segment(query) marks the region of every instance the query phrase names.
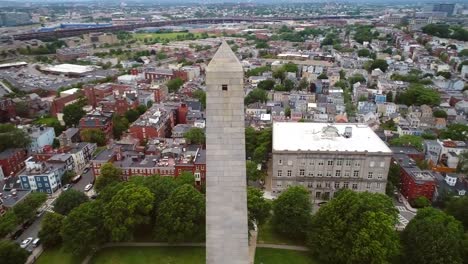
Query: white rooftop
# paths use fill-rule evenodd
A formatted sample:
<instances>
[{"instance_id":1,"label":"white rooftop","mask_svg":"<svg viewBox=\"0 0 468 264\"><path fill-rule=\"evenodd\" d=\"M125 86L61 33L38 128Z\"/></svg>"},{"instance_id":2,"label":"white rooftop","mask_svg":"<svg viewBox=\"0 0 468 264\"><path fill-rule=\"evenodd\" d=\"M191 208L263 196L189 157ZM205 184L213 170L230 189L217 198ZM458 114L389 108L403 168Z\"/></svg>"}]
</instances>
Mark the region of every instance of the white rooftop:
<instances>
[{"instance_id":1,"label":"white rooftop","mask_svg":"<svg viewBox=\"0 0 468 264\"><path fill-rule=\"evenodd\" d=\"M54 72L65 73L75 73L80 74L88 72L93 71L95 68L91 66L87 66L70 64L58 64L60 65L50 66L45 69L45 70Z\"/></svg>"},{"instance_id":2,"label":"white rooftop","mask_svg":"<svg viewBox=\"0 0 468 264\"><path fill-rule=\"evenodd\" d=\"M350 151L365 152L363 151L373 152L392 153L388 146L375 134L373 130L366 125L361 124L341 123L332 124L322 123L309 123L277 122L273 124L273 151ZM350 127L351 135L348 139L344 136L346 127Z\"/></svg>"}]
</instances>

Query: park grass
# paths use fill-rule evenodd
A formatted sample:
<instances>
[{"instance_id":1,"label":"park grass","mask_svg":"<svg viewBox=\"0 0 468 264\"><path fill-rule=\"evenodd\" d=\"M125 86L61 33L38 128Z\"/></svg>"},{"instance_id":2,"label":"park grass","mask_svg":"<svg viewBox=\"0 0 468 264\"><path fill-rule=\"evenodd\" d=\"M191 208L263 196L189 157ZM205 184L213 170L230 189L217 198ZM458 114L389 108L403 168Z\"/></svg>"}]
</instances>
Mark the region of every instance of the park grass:
<instances>
[{"instance_id":1,"label":"park grass","mask_svg":"<svg viewBox=\"0 0 468 264\"><path fill-rule=\"evenodd\" d=\"M264 248L257 248L256 251L254 264L282 264L286 263L291 264L318 264L318 262L312 259L308 253L308 252L289 250L280 249Z\"/></svg>"},{"instance_id":2,"label":"park grass","mask_svg":"<svg viewBox=\"0 0 468 264\"><path fill-rule=\"evenodd\" d=\"M64 251L63 248L49 248L44 250L44 251L39 257L35 263L38 264L81 264L82 260L86 257L84 256L75 256L70 253Z\"/></svg>"},{"instance_id":3,"label":"park grass","mask_svg":"<svg viewBox=\"0 0 468 264\"><path fill-rule=\"evenodd\" d=\"M164 40L166 39L169 41L176 40L178 35L179 36L183 36L184 37L189 33L185 32L170 32L160 33L157 32L153 33L134 33L133 36L136 39L142 41L146 38L148 39L152 38L153 39L159 37L160 40ZM201 33L193 33L196 38L197 38L201 37Z\"/></svg>"},{"instance_id":4,"label":"park grass","mask_svg":"<svg viewBox=\"0 0 468 264\"><path fill-rule=\"evenodd\" d=\"M200 264L205 263L205 249L201 247L115 247L111 248L105 248L94 255L90 262L94 264L136 264L143 263L166 264L180 264L191 263L195 264L200 263Z\"/></svg>"},{"instance_id":5,"label":"park grass","mask_svg":"<svg viewBox=\"0 0 468 264\"><path fill-rule=\"evenodd\" d=\"M285 237L277 233L273 230L273 227L270 220L264 224L259 226L258 233L257 243L266 244L288 245L292 245L303 246L305 245L305 241L301 239L296 239Z\"/></svg>"}]
</instances>

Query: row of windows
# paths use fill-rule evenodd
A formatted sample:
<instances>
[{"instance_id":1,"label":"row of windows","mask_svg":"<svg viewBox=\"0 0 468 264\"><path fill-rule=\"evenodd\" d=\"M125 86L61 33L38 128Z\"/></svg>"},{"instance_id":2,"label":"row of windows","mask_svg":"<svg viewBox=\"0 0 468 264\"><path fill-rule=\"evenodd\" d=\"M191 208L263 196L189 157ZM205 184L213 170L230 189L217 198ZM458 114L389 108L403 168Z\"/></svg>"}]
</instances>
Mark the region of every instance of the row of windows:
<instances>
[{"instance_id":1,"label":"row of windows","mask_svg":"<svg viewBox=\"0 0 468 264\"><path fill-rule=\"evenodd\" d=\"M332 186L330 182L326 182L323 186L321 182L314 183L310 182L306 184L308 188L331 188L331 185ZM342 182L344 183L339 182L335 182L333 185L334 189L349 189L350 187L350 183L348 182ZM377 183L373 183L375 184L375 189L379 191L382 187L382 183L378 182ZM352 183L351 185L351 189L354 190L358 190L358 183ZM283 182L281 181L277 181L276 186L279 188L283 187ZM371 184L370 182L365 185L368 190L372 188L372 182ZM286 187L289 187L293 185L292 182L286 182Z\"/></svg>"},{"instance_id":2,"label":"row of windows","mask_svg":"<svg viewBox=\"0 0 468 264\"><path fill-rule=\"evenodd\" d=\"M351 172L349 171L344 171L343 175L341 170L336 170L334 176L335 177L342 177L342 176L346 177L350 177ZM299 172L299 176L305 177L306 175L305 169L300 169ZM354 172L353 170L353 177L359 177L360 172L359 170L355 170ZM374 172L368 172L368 174L367 178L369 179L373 179L374 177ZM383 174L382 172L378 172L377 174L376 172L377 179L381 179L383 178ZM282 170L278 170L277 174L278 178L283 176L283 172ZM325 173L326 177L332 177L332 172L330 171L326 171ZM319 171L318 171L316 175L317 177L321 177L323 176L323 172ZM292 176L292 170L287 170L287 176L290 177ZM315 174L313 172L309 172L307 175L314 178Z\"/></svg>"},{"instance_id":3,"label":"row of windows","mask_svg":"<svg viewBox=\"0 0 468 264\"><path fill-rule=\"evenodd\" d=\"M329 167L334 165L338 166L342 166L343 164L348 167L352 167L353 162L355 167L357 167L361 166L361 161L359 160L355 160L354 162L351 160L338 159L334 160L327 160L326 163ZM385 161L370 161L369 163L369 167L377 167L377 165L382 168L385 167ZM311 166L315 166L316 163L319 166L323 166L326 162L323 160L309 160L308 163ZM299 165L305 166L306 164L306 160L301 160ZM293 161L288 159L287 164L289 166L293 166ZM283 161L284 160L280 159L278 161L278 165L283 165Z\"/></svg>"}]
</instances>

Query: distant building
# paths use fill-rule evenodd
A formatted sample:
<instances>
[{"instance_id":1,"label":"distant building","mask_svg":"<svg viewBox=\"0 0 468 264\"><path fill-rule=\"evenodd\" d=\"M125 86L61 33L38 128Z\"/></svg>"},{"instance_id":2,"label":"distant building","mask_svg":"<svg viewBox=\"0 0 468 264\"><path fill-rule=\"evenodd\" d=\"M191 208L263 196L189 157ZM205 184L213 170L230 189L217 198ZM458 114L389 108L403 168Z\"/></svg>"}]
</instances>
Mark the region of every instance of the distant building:
<instances>
[{"instance_id":1,"label":"distant building","mask_svg":"<svg viewBox=\"0 0 468 264\"><path fill-rule=\"evenodd\" d=\"M149 109L142 115L131 125L129 129L129 133L133 136L137 138L141 141L161 137L169 137L171 133L172 128L174 125L174 110L161 104L157 104L159 105L154 105Z\"/></svg>"},{"instance_id":2,"label":"distant building","mask_svg":"<svg viewBox=\"0 0 468 264\"><path fill-rule=\"evenodd\" d=\"M29 135L31 139L31 142L28 148L30 151L35 152L40 152L46 146L52 146L56 135L55 134L54 128L50 127L44 127L40 126L42 127L35 127L27 128L26 131Z\"/></svg>"},{"instance_id":3,"label":"distant building","mask_svg":"<svg viewBox=\"0 0 468 264\"><path fill-rule=\"evenodd\" d=\"M116 35L111 33L95 32L93 33L85 34L83 35L84 43L92 45L94 44L98 45L107 44L111 45L119 43L119 41Z\"/></svg>"},{"instance_id":4,"label":"distant building","mask_svg":"<svg viewBox=\"0 0 468 264\"><path fill-rule=\"evenodd\" d=\"M331 199L336 191L344 188L362 192L366 191L380 193L384 193L387 180L387 176L392 152L382 140L366 125L350 124L302 123L288 123L278 122L273 124L273 166L272 189L274 195L278 195L289 186L302 185L310 190L312 200L316 202Z\"/></svg>"},{"instance_id":5,"label":"distant building","mask_svg":"<svg viewBox=\"0 0 468 264\"><path fill-rule=\"evenodd\" d=\"M83 118L81 118L78 126L80 130L80 132L86 129L98 129L104 132L107 141L113 137L113 123L112 119L113 113L111 112L106 112L95 110L85 115Z\"/></svg>"},{"instance_id":6,"label":"distant building","mask_svg":"<svg viewBox=\"0 0 468 264\"><path fill-rule=\"evenodd\" d=\"M5 27L13 26L17 26L22 25L31 24L31 17L29 13L21 12L4 12L0 13L0 26L7 26Z\"/></svg>"},{"instance_id":7,"label":"distant building","mask_svg":"<svg viewBox=\"0 0 468 264\"><path fill-rule=\"evenodd\" d=\"M436 180L437 184L435 196L436 199L442 196L452 195L456 197L460 197L468 195L468 182L464 175L456 174L449 173L444 176L440 174L436 174Z\"/></svg>"},{"instance_id":8,"label":"distant building","mask_svg":"<svg viewBox=\"0 0 468 264\"><path fill-rule=\"evenodd\" d=\"M454 15L455 8L455 4L441 3L439 4L434 4L432 8L432 11L435 12L443 12L447 13L448 16Z\"/></svg>"},{"instance_id":9,"label":"distant building","mask_svg":"<svg viewBox=\"0 0 468 264\"><path fill-rule=\"evenodd\" d=\"M83 58L89 55L88 51L86 49L80 48L63 48L61 49L57 49L56 54L57 58L59 62L67 62L75 60L79 58Z\"/></svg>"}]
</instances>

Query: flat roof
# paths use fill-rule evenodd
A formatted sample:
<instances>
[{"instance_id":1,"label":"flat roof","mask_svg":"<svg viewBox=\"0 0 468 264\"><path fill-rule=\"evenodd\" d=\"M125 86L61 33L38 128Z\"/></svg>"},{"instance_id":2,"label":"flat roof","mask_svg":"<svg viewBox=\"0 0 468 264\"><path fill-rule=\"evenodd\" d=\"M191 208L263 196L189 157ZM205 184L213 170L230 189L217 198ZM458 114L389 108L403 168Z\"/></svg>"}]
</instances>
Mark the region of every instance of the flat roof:
<instances>
[{"instance_id":1,"label":"flat roof","mask_svg":"<svg viewBox=\"0 0 468 264\"><path fill-rule=\"evenodd\" d=\"M25 62L12 62L14 63L10 63L0 64L0 68L7 68L9 67L24 66L28 64Z\"/></svg>"},{"instance_id":2,"label":"flat roof","mask_svg":"<svg viewBox=\"0 0 468 264\"><path fill-rule=\"evenodd\" d=\"M361 124L343 123L309 123L277 122L273 124L273 151L343 151L372 152L393 153L390 149L377 135L373 130L366 125ZM346 130L351 131L351 136L347 138L344 135Z\"/></svg>"},{"instance_id":3,"label":"flat roof","mask_svg":"<svg viewBox=\"0 0 468 264\"><path fill-rule=\"evenodd\" d=\"M47 67L44 69L47 71L62 73L73 73L80 74L88 72L93 71L95 68L91 66L87 66L70 64L58 64L60 65L55 65Z\"/></svg>"}]
</instances>

